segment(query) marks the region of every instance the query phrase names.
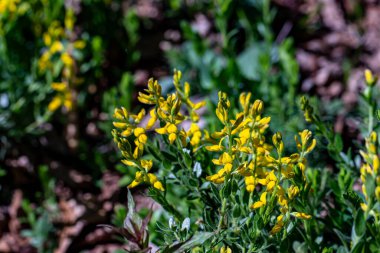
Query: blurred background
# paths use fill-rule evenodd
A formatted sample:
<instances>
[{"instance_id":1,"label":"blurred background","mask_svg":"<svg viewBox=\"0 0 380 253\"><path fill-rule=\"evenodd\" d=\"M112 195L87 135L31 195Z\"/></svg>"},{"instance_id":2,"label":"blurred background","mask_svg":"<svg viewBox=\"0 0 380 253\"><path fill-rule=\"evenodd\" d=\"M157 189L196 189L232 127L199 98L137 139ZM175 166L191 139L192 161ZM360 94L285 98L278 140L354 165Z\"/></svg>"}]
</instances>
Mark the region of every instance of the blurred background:
<instances>
[{"instance_id":1,"label":"blurred background","mask_svg":"<svg viewBox=\"0 0 380 253\"><path fill-rule=\"evenodd\" d=\"M136 99L138 91L144 89L150 76L158 79L165 93L170 92L173 70L178 68L191 85L194 98L207 99L208 111L213 112L218 90L227 91L234 104L241 91L251 91L255 99L263 99L267 114L272 116L272 129L280 129L290 140L295 132L305 127L298 100L305 93L317 105L324 119L331 122L335 130L343 136L343 145L354 142L360 126L357 117L360 112L359 93L363 88L363 70L368 67L375 73L380 73L380 1L370 0L240 0L214 0L210 1L180 0L157 1L149 0L0 0L0 252L122 252L123 242L114 232L97 226L102 223L121 227L126 212L127 188L134 174L119 162L121 156L112 141L112 114L115 107L122 106L135 112L140 109ZM139 209L146 212L152 205L142 187L133 191ZM212 126L215 119L212 113L202 114L205 123ZM321 154L318 159L328 165L328 159ZM159 219L159 210L153 219Z\"/></svg>"}]
</instances>

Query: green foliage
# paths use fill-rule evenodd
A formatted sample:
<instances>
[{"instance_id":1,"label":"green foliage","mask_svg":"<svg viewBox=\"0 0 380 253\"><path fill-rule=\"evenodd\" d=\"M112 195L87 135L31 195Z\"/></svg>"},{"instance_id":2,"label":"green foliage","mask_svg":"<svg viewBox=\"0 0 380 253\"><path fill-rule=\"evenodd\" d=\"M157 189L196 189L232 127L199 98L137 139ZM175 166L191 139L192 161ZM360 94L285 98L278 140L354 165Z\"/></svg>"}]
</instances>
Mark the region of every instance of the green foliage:
<instances>
[{"instance_id":1,"label":"green foliage","mask_svg":"<svg viewBox=\"0 0 380 253\"><path fill-rule=\"evenodd\" d=\"M54 180L50 177L46 166L39 167L39 178L41 181L43 188L42 194L35 194L42 199L42 206L35 207L27 200L23 200L22 204L22 208L26 215L24 222L31 228L28 229L24 229L21 234L30 239L30 243L41 253L52 253L56 249L58 240L52 220L57 216L58 208L54 193Z\"/></svg>"}]
</instances>

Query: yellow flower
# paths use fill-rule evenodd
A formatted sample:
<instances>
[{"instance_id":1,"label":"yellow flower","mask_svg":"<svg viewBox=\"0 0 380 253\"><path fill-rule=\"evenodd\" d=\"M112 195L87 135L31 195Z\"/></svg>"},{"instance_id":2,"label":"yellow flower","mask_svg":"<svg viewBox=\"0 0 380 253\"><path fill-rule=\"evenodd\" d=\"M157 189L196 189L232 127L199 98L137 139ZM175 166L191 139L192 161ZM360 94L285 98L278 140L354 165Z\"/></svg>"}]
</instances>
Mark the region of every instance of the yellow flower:
<instances>
[{"instance_id":1,"label":"yellow flower","mask_svg":"<svg viewBox=\"0 0 380 253\"><path fill-rule=\"evenodd\" d=\"M156 111L157 110L154 109L150 110L150 114L151 118L149 120L146 126L146 129L151 129L157 120L157 116Z\"/></svg>"},{"instance_id":2,"label":"yellow flower","mask_svg":"<svg viewBox=\"0 0 380 253\"><path fill-rule=\"evenodd\" d=\"M61 91L61 92L66 90L67 88L67 84L63 82L53 82L51 85L52 89L57 91Z\"/></svg>"},{"instance_id":3,"label":"yellow flower","mask_svg":"<svg viewBox=\"0 0 380 253\"><path fill-rule=\"evenodd\" d=\"M128 166L135 167L137 167L137 164L134 162L126 159L122 159L124 160L121 160L121 162Z\"/></svg>"},{"instance_id":4,"label":"yellow flower","mask_svg":"<svg viewBox=\"0 0 380 253\"><path fill-rule=\"evenodd\" d=\"M212 162L216 165L223 165L225 166L216 173L216 174L206 177L206 179L215 183L223 183L225 174L230 174L232 170L233 166L232 164L233 160L233 156L232 158L228 153L224 152L219 158L220 159L213 159Z\"/></svg>"},{"instance_id":5,"label":"yellow flower","mask_svg":"<svg viewBox=\"0 0 380 253\"><path fill-rule=\"evenodd\" d=\"M380 186L377 186L375 189L375 195L378 201L380 201Z\"/></svg>"},{"instance_id":6,"label":"yellow flower","mask_svg":"<svg viewBox=\"0 0 380 253\"><path fill-rule=\"evenodd\" d=\"M194 148L198 147L201 141L202 133L198 125L194 123L192 123L190 128L188 132L186 133L187 135L190 139L190 143Z\"/></svg>"},{"instance_id":7,"label":"yellow flower","mask_svg":"<svg viewBox=\"0 0 380 253\"><path fill-rule=\"evenodd\" d=\"M372 72L368 69L366 69L364 73L366 84L371 87L375 85L377 81L377 78L373 76Z\"/></svg>"},{"instance_id":8,"label":"yellow flower","mask_svg":"<svg viewBox=\"0 0 380 253\"><path fill-rule=\"evenodd\" d=\"M296 212L294 212L291 214L298 218L303 219L311 219L312 216L308 214L304 213Z\"/></svg>"},{"instance_id":9,"label":"yellow flower","mask_svg":"<svg viewBox=\"0 0 380 253\"><path fill-rule=\"evenodd\" d=\"M286 198L284 189L283 189L280 185L276 187L278 188L277 194L279 206L280 205L283 207L287 208L288 206L288 200Z\"/></svg>"},{"instance_id":10,"label":"yellow flower","mask_svg":"<svg viewBox=\"0 0 380 253\"><path fill-rule=\"evenodd\" d=\"M228 153L224 152L219 158L220 159L213 159L212 162L216 165L224 165L230 163L232 163L233 159L232 158Z\"/></svg>"},{"instance_id":11,"label":"yellow flower","mask_svg":"<svg viewBox=\"0 0 380 253\"><path fill-rule=\"evenodd\" d=\"M148 172L152 167L153 164L152 160L141 160L140 163L143 168Z\"/></svg>"},{"instance_id":12,"label":"yellow flower","mask_svg":"<svg viewBox=\"0 0 380 253\"><path fill-rule=\"evenodd\" d=\"M66 52L62 53L60 58L64 64L64 65L68 67L72 67L74 63L74 59L71 56L71 55Z\"/></svg>"},{"instance_id":13,"label":"yellow flower","mask_svg":"<svg viewBox=\"0 0 380 253\"><path fill-rule=\"evenodd\" d=\"M72 98L71 93L68 89L66 85L62 83L53 83L52 86L52 88L60 92L54 97L53 98L51 102L49 103L48 108L49 111L53 112L63 105L69 112L72 108Z\"/></svg>"},{"instance_id":14,"label":"yellow flower","mask_svg":"<svg viewBox=\"0 0 380 253\"><path fill-rule=\"evenodd\" d=\"M264 105L262 101L260 100L255 100L253 105L251 109L251 113L253 117L255 117L262 114L262 113L264 109Z\"/></svg>"},{"instance_id":15,"label":"yellow flower","mask_svg":"<svg viewBox=\"0 0 380 253\"><path fill-rule=\"evenodd\" d=\"M379 158L377 155L374 155L373 158L373 167L372 165L374 173L377 174L378 172L379 167L380 163Z\"/></svg>"},{"instance_id":16,"label":"yellow flower","mask_svg":"<svg viewBox=\"0 0 380 253\"><path fill-rule=\"evenodd\" d=\"M254 203L251 207L251 208L256 209L266 205L267 202L266 199L267 192L265 191L261 194L260 199L260 200Z\"/></svg>"},{"instance_id":17,"label":"yellow flower","mask_svg":"<svg viewBox=\"0 0 380 253\"><path fill-rule=\"evenodd\" d=\"M176 125L171 123L168 123L164 126L166 127L155 129L155 131L159 134L164 135L164 134L168 135L169 140L170 144L174 144L172 143L177 139L178 133L178 129Z\"/></svg>"},{"instance_id":18,"label":"yellow flower","mask_svg":"<svg viewBox=\"0 0 380 253\"><path fill-rule=\"evenodd\" d=\"M161 191L164 191L163 185L162 184L157 178L154 174L150 173L144 174L143 172L139 171L137 171L135 175L135 179L128 185L128 188L133 188L137 186L142 183L148 183L155 188Z\"/></svg>"},{"instance_id":19,"label":"yellow flower","mask_svg":"<svg viewBox=\"0 0 380 253\"><path fill-rule=\"evenodd\" d=\"M368 207L367 204L363 203L360 204L361 208L364 212L367 211Z\"/></svg>"},{"instance_id":20,"label":"yellow flower","mask_svg":"<svg viewBox=\"0 0 380 253\"><path fill-rule=\"evenodd\" d=\"M243 109L245 115L247 115L249 111L249 107L250 103L251 94L250 92L246 93L244 92L242 93L241 93L239 97L239 101Z\"/></svg>"},{"instance_id":21,"label":"yellow flower","mask_svg":"<svg viewBox=\"0 0 380 253\"><path fill-rule=\"evenodd\" d=\"M119 120L127 120L129 115L127 110L125 109L127 108L122 107L120 108L115 108L114 112L113 117Z\"/></svg>"},{"instance_id":22,"label":"yellow flower","mask_svg":"<svg viewBox=\"0 0 380 253\"><path fill-rule=\"evenodd\" d=\"M225 125L227 124L228 116L228 110L230 106L230 102L227 97L227 94L223 92L218 92L219 100L216 110L216 115L221 122Z\"/></svg>"},{"instance_id":23,"label":"yellow flower","mask_svg":"<svg viewBox=\"0 0 380 253\"><path fill-rule=\"evenodd\" d=\"M277 149L279 154L282 154L284 149L284 144L282 140L282 136L281 133L278 132L273 135L272 140L274 145Z\"/></svg>"},{"instance_id":24,"label":"yellow flower","mask_svg":"<svg viewBox=\"0 0 380 253\"><path fill-rule=\"evenodd\" d=\"M277 177L275 175L273 170L267 174L267 175L265 179L259 179L258 182L259 183L262 185L265 185L267 187L267 191L268 191L272 190L275 185L277 181Z\"/></svg>"},{"instance_id":25,"label":"yellow flower","mask_svg":"<svg viewBox=\"0 0 380 253\"><path fill-rule=\"evenodd\" d=\"M145 113L145 109L141 109L141 110L138 114L134 115L132 113L131 117L135 120L133 121L137 124L140 123L145 115L146 111Z\"/></svg>"},{"instance_id":26,"label":"yellow flower","mask_svg":"<svg viewBox=\"0 0 380 253\"><path fill-rule=\"evenodd\" d=\"M246 189L249 192L253 192L255 190L256 184L256 180L254 176L248 176L243 179L245 179Z\"/></svg>"},{"instance_id":27,"label":"yellow flower","mask_svg":"<svg viewBox=\"0 0 380 253\"><path fill-rule=\"evenodd\" d=\"M82 40L78 40L73 43L74 48L81 49L85 48L86 44L86 42Z\"/></svg>"},{"instance_id":28,"label":"yellow flower","mask_svg":"<svg viewBox=\"0 0 380 253\"><path fill-rule=\"evenodd\" d=\"M162 183L159 181L158 181L157 177L153 174L152 173L148 173L147 175L149 179L149 183L155 188L161 191L165 191L164 190Z\"/></svg>"},{"instance_id":29,"label":"yellow flower","mask_svg":"<svg viewBox=\"0 0 380 253\"><path fill-rule=\"evenodd\" d=\"M19 0L3 0L1 1L0 2L0 14L2 14L8 11L11 13L15 12L17 9L17 4L21 1Z\"/></svg>"},{"instance_id":30,"label":"yellow flower","mask_svg":"<svg viewBox=\"0 0 380 253\"><path fill-rule=\"evenodd\" d=\"M222 246L220 249L220 253L232 253L232 250L227 246Z\"/></svg>"},{"instance_id":31,"label":"yellow flower","mask_svg":"<svg viewBox=\"0 0 380 253\"><path fill-rule=\"evenodd\" d=\"M141 92L139 92L138 99L141 103L150 105L157 104L159 99L161 98L161 86L158 82L158 81L151 78L148 82L148 89L144 89L145 93Z\"/></svg>"},{"instance_id":32,"label":"yellow flower","mask_svg":"<svg viewBox=\"0 0 380 253\"><path fill-rule=\"evenodd\" d=\"M135 145L146 144L147 140L148 139L146 134L145 133L145 129L140 127L138 127L134 129L134 134L136 138L135 143L137 144Z\"/></svg>"},{"instance_id":33,"label":"yellow flower","mask_svg":"<svg viewBox=\"0 0 380 253\"><path fill-rule=\"evenodd\" d=\"M64 48L62 43L59 41L54 41L50 47L50 49L49 49L51 54L56 54L54 53L62 52Z\"/></svg>"},{"instance_id":34,"label":"yellow flower","mask_svg":"<svg viewBox=\"0 0 380 253\"><path fill-rule=\"evenodd\" d=\"M306 129L299 133L299 134L301 138L301 144L299 141L297 136L295 136L295 140L297 145L297 149L301 152L303 152L306 154L310 152L315 148L316 144L316 140L314 139L312 139L310 145L309 142L310 141L312 134L312 132Z\"/></svg>"},{"instance_id":35,"label":"yellow flower","mask_svg":"<svg viewBox=\"0 0 380 253\"><path fill-rule=\"evenodd\" d=\"M135 175L135 179L128 185L128 188L133 188L137 186L144 181L143 177L144 177L142 172L141 171L137 171Z\"/></svg>"},{"instance_id":36,"label":"yellow flower","mask_svg":"<svg viewBox=\"0 0 380 253\"><path fill-rule=\"evenodd\" d=\"M283 228L284 224L283 219L283 215L279 215L276 220L277 220L276 224L275 225L270 232L271 235L273 235L279 232Z\"/></svg>"},{"instance_id":37,"label":"yellow flower","mask_svg":"<svg viewBox=\"0 0 380 253\"><path fill-rule=\"evenodd\" d=\"M288 196L290 200L294 199L298 194L299 193L299 189L298 186L291 185L288 189Z\"/></svg>"},{"instance_id":38,"label":"yellow flower","mask_svg":"<svg viewBox=\"0 0 380 253\"><path fill-rule=\"evenodd\" d=\"M50 102L48 106L48 110L53 112L59 108L62 104L62 101L60 97L56 96L55 96L51 102Z\"/></svg>"}]
</instances>

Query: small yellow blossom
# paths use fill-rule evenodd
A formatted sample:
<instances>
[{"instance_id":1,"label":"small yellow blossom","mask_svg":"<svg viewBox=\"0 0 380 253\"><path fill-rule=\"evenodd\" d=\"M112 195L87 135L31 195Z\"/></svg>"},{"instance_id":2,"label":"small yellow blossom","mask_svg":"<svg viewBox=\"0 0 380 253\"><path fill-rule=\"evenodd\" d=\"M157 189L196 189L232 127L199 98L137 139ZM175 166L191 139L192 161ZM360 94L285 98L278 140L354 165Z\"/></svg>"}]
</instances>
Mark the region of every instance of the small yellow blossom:
<instances>
[{"instance_id":1,"label":"small yellow blossom","mask_svg":"<svg viewBox=\"0 0 380 253\"><path fill-rule=\"evenodd\" d=\"M220 253L232 253L232 250L227 246L222 246L220 249Z\"/></svg>"},{"instance_id":2,"label":"small yellow blossom","mask_svg":"<svg viewBox=\"0 0 380 253\"><path fill-rule=\"evenodd\" d=\"M298 186L291 185L288 189L288 196L290 200L294 199L298 194L299 193L299 189Z\"/></svg>"},{"instance_id":3,"label":"small yellow blossom","mask_svg":"<svg viewBox=\"0 0 380 253\"><path fill-rule=\"evenodd\" d=\"M249 192L253 192L255 190L256 184L256 180L254 176L248 176L243 179L245 179L246 189Z\"/></svg>"},{"instance_id":4,"label":"small yellow blossom","mask_svg":"<svg viewBox=\"0 0 380 253\"><path fill-rule=\"evenodd\" d=\"M373 76L372 72L368 69L366 69L364 73L366 84L371 87L375 85L377 81L377 78Z\"/></svg>"},{"instance_id":5,"label":"small yellow blossom","mask_svg":"<svg viewBox=\"0 0 380 253\"><path fill-rule=\"evenodd\" d=\"M265 179L260 179L259 178L258 183L267 187L267 191L271 191L274 187L275 186L278 179L277 178L275 175L273 169L272 171L268 173Z\"/></svg>"},{"instance_id":6,"label":"small yellow blossom","mask_svg":"<svg viewBox=\"0 0 380 253\"><path fill-rule=\"evenodd\" d=\"M279 232L280 232L284 225L283 218L284 218L283 215L279 215L276 220L277 220L277 221L275 225L270 232L271 235L273 235Z\"/></svg>"},{"instance_id":7,"label":"small yellow blossom","mask_svg":"<svg viewBox=\"0 0 380 253\"><path fill-rule=\"evenodd\" d=\"M294 212L291 214L298 218L308 220L306 219L311 219L312 216L308 214L304 213L296 212Z\"/></svg>"},{"instance_id":8,"label":"small yellow blossom","mask_svg":"<svg viewBox=\"0 0 380 253\"><path fill-rule=\"evenodd\" d=\"M256 209L266 205L267 201L266 199L267 193L265 190L261 195L260 198L260 200L254 203L251 207L251 208Z\"/></svg>"},{"instance_id":9,"label":"small yellow blossom","mask_svg":"<svg viewBox=\"0 0 380 253\"><path fill-rule=\"evenodd\" d=\"M316 144L316 140L311 138L312 136L312 132L306 129L299 133L299 134L301 138L301 142L300 143L297 136L295 136L295 140L297 144L297 148L300 152L304 152L305 154L309 153L315 148ZM310 139L311 140L311 144L310 141Z\"/></svg>"}]
</instances>

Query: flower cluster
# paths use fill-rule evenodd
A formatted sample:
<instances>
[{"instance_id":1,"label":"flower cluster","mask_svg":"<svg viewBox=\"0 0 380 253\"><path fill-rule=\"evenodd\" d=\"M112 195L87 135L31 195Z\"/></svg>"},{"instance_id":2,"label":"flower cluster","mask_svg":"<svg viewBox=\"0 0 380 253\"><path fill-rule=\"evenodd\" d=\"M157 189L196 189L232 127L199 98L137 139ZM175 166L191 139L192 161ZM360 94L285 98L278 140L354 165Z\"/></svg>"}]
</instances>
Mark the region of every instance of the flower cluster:
<instances>
[{"instance_id":1,"label":"flower cluster","mask_svg":"<svg viewBox=\"0 0 380 253\"><path fill-rule=\"evenodd\" d=\"M370 136L366 140L366 151L360 151L361 154L365 162L361 167L360 171L362 183L362 190L365 200L361 205L362 209L370 214L380 216L380 213L375 214L374 210L376 210L375 206L376 202L380 202L380 178L379 169L380 163L378 151L378 137L376 133L372 132Z\"/></svg>"},{"instance_id":2,"label":"flower cluster","mask_svg":"<svg viewBox=\"0 0 380 253\"><path fill-rule=\"evenodd\" d=\"M74 15L73 10L69 9L66 12L65 23L64 21L65 26L63 28L58 21L54 21L43 35L43 40L45 47L45 49L38 61L38 66L41 73L50 72L55 76L58 75L61 80L56 83L52 83L52 89L56 91L57 94L50 103L48 107L49 111L54 111L62 105L68 110L71 110L72 106L71 86L80 82L75 76L75 57L74 59L75 50L80 50L84 48L86 44L83 40L77 40L73 33L74 21ZM54 66L60 66L61 71L58 74Z\"/></svg>"},{"instance_id":3,"label":"flower cluster","mask_svg":"<svg viewBox=\"0 0 380 253\"><path fill-rule=\"evenodd\" d=\"M55 82L51 84L51 88L58 93L57 94L57 95L53 97L52 101L49 103L48 108L49 111L54 111L58 109L59 107L63 105L67 110L71 110L72 108L72 95L67 83L63 82L62 82L57 83Z\"/></svg>"},{"instance_id":4,"label":"flower cluster","mask_svg":"<svg viewBox=\"0 0 380 253\"><path fill-rule=\"evenodd\" d=\"M113 124L116 129L113 130L114 139L121 151L124 158L122 161L125 165L138 168L139 169L136 173L135 178L129 187L134 187L144 182L149 183L155 188L162 191L164 190L162 183L157 178L155 175L149 172L153 164L152 160L148 160L142 159L144 148L148 138L144 128L138 126L145 115L145 110L143 109L136 115L128 113L128 112L124 107L115 109L114 116L116 120ZM134 136L134 141L135 147L133 150L128 139L130 136Z\"/></svg>"},{"instance_id":5,"label":"flower cluster","mask_svg":"<svg viewBox=\"0 0 380 253\"><path fill-rule=\"evenodd\" d=\"M149 172L153 165L153 160L146 160L142 158L145 145L148 142L147 131L151 129L159 122L160 126L155 128L155 132L159 134L167 137L168 143L177 145L184 148L189 145L195 150L201 143L202 132L197 124L199 117L196 111L200 108L205 105L205 101L194 104L190 99L190 85L187 83L181 86L181 71L175 71L174 75L175 93L169 94L165 98L162 94L161 87L157 80L149 79L148 86L144 91L139 93L138 99L141 103L154 106L149 112L150 118L145 126L141 126L141 122L145 114L144 108L136 115L131 114L124 108L115 109L114 118L117 120L113 123L116 129L113 130L114 139L122 151L122 154L125 159L121 161L128 166L136 167L138 170L133 181L129 186L131 188L143 183L147 183L159 190L163 191L164 189L162 184L155 175ZM191 126L189 130L185 132L181 124L186 120L191 120ZM135 138L134 143L134 149L132 149L129 139L133 134ZM185 108L189 115L184 114Z\"/></svg>"},{"instance_id":6,"label":"flower cluster","mask_svg":"<svg viewBox=\"0 0 380 253\"><path fill-rule=\"evenodd\" d=\"M278 233L289 220L291 215L298 218L305 219L311 219L310 215L300 212L292 212L293 207L292 203L299 194L306 186L304 171L306 167L306 155L313 150L316 144L316 140L312 138L312 134L309 130L305 130L299 133L300 137L295 136L298 152L289 156L284 156L284 144L280 133L275 133L272 138L273 146L266 142L265 133L269 126L270 121L270 117L263 117L263 102L259 100L250 103L251 93L242 93L239 98L242 111L236 114L235 117L231 118L230 103L225 93L219 92L219 101L216 110L216 115L224 127L222 130L211 134L214 144L206 147L208 151L221 153L218 159L211 160L215 166L222 166L216 173L207 177L206 179L217 184L228 184L231 177L244 177L246 189L253 196L253 192L257 191L257 201L250 206L253 209L267 214L267 220L274 209L276 200L278 202L280 214L277 218L277 221L271 232L273 234ZM294 179L297 173L301 180L301 184L297 183ZM275 147L277 155L276 158L272 152Z\"/></svg>"}]
</instances>

